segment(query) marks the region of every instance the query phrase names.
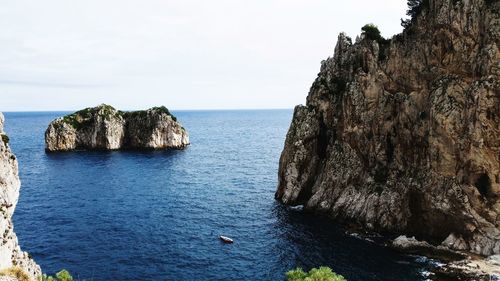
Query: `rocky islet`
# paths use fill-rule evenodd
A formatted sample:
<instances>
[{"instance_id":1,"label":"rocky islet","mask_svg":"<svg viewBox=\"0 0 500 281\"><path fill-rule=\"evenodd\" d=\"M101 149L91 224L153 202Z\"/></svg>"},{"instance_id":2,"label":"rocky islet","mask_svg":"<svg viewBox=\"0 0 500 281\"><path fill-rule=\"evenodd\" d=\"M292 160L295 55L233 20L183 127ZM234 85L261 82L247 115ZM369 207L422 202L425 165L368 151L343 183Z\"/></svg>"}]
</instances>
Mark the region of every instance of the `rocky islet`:
<instances>
[{"instance_id":1,"label":"rocky islet","mask_svg":"<svg viewBox=\"0 0 500 281\"><path fill-rule=\"evenodd\" d=\"M189 135L185 129L169 111L166 107L156 107L146 110L125 112L117 110L111 106L105 104L92 108L87 108L69 115L58 118L50 123L45 133L46 152L67 151L79 149L90 150L146 149L182 149L189 145Z\"/></svg>"}]
</instances>

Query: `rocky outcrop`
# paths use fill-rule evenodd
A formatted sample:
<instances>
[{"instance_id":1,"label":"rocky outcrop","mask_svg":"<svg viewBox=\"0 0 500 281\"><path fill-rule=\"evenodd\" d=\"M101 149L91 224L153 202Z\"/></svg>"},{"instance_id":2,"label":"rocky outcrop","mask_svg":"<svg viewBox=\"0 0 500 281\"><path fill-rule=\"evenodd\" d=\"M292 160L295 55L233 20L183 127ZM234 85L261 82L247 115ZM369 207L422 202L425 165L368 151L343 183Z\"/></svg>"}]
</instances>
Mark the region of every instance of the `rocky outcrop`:
<instances>
[{"instance_id":1,"label":"rocky outcrop","mask_svg":"<svg viewBox=\"0 0 500 281\"><path fill-rule=\"evenodd\" d=\"M18 201L20 188L20 182L18 174L18 165L17 160L11 151L8 143L9 139L3 130L4 118L0 112L0 204L0 232L3 236L0 239L0 271L13 268L18 268L25 272L32 280L37 280L41 275L41 269L31 258L28 253L21 251L18 240L13 228L12 216Z\"/></svg>"},{"instance_id":2,"label":"rocky outcrop","mask_svg":"<svg viewBox=\"0 0 500 281\"><path fill-rule=\"evenodd\" d=\"M119 111L108 105L103 105L93 108L88 108L57 119L50 123L45 133L46 150L50 152L59 151L66 151L78 149L99 150L138 149L181 149L189 145L189 135L172 114L164 107L155 107L147 110L127 112Z\"/></svg>"},{"instance_id":3,"label":"rocky outcrop","mask_svg":"<svg viewBox=\"0 0 500 281\"><path fill-rule=\"evenodd\" d=\"M334 56L322 62L321 70L309 93L306 106L296 106L294 115L280 160L279 181L276 198L284 203L292 205L304 205L305 209L327 213L339 222L385 233L405 234L453 249L488 255L500 253L500 53L498 47L500 36L499 1L481 0L428 0L423 2L421 11L403 33L395 36L390 40L372 40L363 34L354 44L344 33L339 36Z\"/></svg>"},{"instance_id":4,"label":"rocky outcrop","mask_svg":"<svg viewBox=\"0 0 500 281\"><path fill-rule=\"evenodd\" d=\"M493 256L486 259L470 258L449 263L434 269L430 278L432 280L450 280L473 281L483 281L500 280L500 265L498 262L498 256Z\"/></svg>"},{"instance_id":5,"label":"rocky outcrop","mask_svg":"<svg viewBox=\"0 0 500 281\"><path fill-rule=\"evenodd\" d=\"M441 262L434 263L427 275L427 280L451 280L474 281L482 280L487 281L500 279L500 255L493 255L487 258L475 255L465 255L461 252L454 251L442 245L434 246L424 241L419 241L412 237L400 236L393 240L390 246L396 250L402 251L403 253L429 257L433 260L438 260Z\"/></svg>"}]
</instances>

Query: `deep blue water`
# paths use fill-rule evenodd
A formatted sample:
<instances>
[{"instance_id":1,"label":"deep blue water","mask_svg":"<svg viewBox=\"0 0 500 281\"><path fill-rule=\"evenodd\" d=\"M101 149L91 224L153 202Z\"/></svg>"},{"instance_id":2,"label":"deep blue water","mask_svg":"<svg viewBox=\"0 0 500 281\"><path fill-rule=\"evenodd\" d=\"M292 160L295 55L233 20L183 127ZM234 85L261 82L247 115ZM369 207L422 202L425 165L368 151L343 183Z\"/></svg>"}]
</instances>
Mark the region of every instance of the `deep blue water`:
<instances>
[{"instance_id":1,"label":"deep blue water","mask_svg":"<svg viewBox=\"0 0 500 281\"><path fill-rule=\"evenodd\" d=\"M417 262L417 258L401 255L381 246L349 235L326 219L290 209L277 203L273 198L277 182L278 161L292 114L291 110L263 110L259 111L183 111L174 112L189 132L192 144L185 151L151 152L79 152L48 154L44 153L44 131L48 123L63 113L6 113L6 130L10 136L12 148L19 160L22 185L20 200L14 216L15 228L23 249L29 251L45 272L52 273L64 267L81 279L100 280L283 280L284 272L297 266L308 268L326 264L350 280L425 280L420 274L427 264ZM222 244L218 239L221 233L236 239L233 245Z\"/></svg>"}]
</instances>

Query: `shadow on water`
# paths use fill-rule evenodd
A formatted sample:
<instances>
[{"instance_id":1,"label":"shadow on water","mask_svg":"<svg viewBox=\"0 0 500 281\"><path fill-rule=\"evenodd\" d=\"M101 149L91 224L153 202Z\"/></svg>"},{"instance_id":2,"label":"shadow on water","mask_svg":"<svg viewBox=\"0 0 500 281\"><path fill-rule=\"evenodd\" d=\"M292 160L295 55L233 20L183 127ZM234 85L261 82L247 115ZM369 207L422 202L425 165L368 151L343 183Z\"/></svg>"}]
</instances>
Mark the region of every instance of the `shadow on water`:
<instances>
[{"instance_id":1,"label":"shadow on water","mask_svg":"<svg viewBox=\"0 0 500 281\"><path fill-rule=\"evenodd\" d=\"M47 157L52 160L57 160L72 159L75 157L106 157L119 156L142 157L150 158L157 157L172 157L189 149L189 145L187 148L182 150L178 149L161 150L147 149L136 149L114 150L110 151L104 150L79 150L59 152L46 152Z\"/></svg>"},{"instance_id":2,"label":"shadow on water","mask_svg":"<svg viewBox=\"0 0 500 281\"><path fill-rule=\"evenodd\" d=\"M374 238L377 242L370 239L363 239L356 235L349 234L341 227L335 224L329 217L299 210L276 203L272 213L277 217L276 224L273 228L273 235L279 237L273 251L280 255L281 263L280 268L290 268L301 267L306 270L321 266L328 266L349 280L415 280L422 279L422 266L415 265L415 257L403 256L387 247L381 247L380 243L384 238Z\"/></svg>"}]
</instances>

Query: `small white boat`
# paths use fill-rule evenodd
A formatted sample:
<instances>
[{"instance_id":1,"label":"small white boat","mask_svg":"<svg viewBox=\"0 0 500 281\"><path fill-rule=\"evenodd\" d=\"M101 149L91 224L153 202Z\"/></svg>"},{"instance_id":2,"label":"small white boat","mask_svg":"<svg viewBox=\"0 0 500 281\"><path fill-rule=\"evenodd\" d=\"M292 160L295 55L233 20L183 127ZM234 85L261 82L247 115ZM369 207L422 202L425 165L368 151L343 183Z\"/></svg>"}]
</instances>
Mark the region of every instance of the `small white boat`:
<instances>
[{"instance_id":1,"label":"small white boat","mask_svg":"<svg viewBox=\"0 0 500 281\"><path fill-rule=\"evenodd\" d=\"M219 238L225 243L232 243L234 242L233 239L229 238L230 237L222 236L222 234Z\"/></svg>"}]
</instances>

